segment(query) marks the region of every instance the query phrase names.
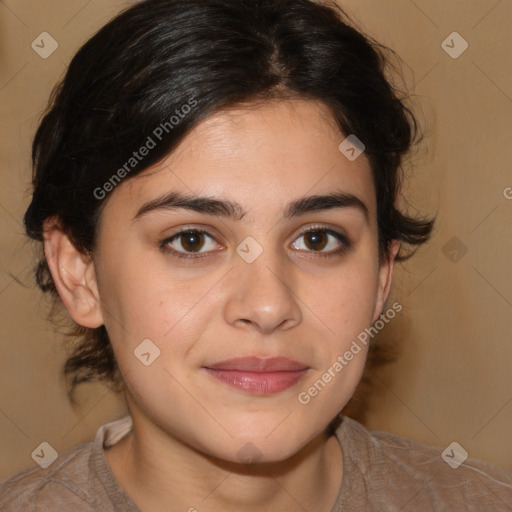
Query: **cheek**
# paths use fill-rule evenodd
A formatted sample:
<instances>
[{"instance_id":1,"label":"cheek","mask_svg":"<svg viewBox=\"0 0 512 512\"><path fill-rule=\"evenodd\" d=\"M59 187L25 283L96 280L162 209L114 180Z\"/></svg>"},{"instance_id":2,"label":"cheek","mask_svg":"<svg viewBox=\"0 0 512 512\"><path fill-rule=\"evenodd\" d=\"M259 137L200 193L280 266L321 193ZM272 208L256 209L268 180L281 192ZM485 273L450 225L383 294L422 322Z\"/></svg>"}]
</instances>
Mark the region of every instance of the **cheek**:
<instances>
[{"instance_id":1,"label":"cheek","mask_svg":"<svg viewBox=\"0 0 512 512\"><path fill-rule=\"evenodd\" d=\"M371 324L376 300L378 273L374 265L361 263L356 265L347 265L332 273L321 282L317 283L315 287L308 286L308 290L303 294L308 297L307 305L316 316L323 321L327 330L333 337L338 349L342 348L345 343L353 338Z\"/></svg>"},{"instance_id":2,"label":"cheek","mask_svg":"<svg viewBox=\"0 0 512 512\"><path fill-rule=\"evenodd\" d=\"M338 272L333 272L324 284L323 292L310 293L308 305L318 319L312 317L314 322L320 326L316 331L322 335L316 350L321 356L321 362L312 378L302 386L297 396L298 408L303 409L305 414L320 421L330 420L345 406L352 396L363 374L368 348L368 338L365 331L371 324L377 289L377 273L370 264L352 265Z\"/></svg>"},{"instance_id":3,"label":"cheek","mask_svg":"<svg viewBox=\"0 0 512 512\"><path fill-rule=\"evenodd\" d=\"M102 283L105 324L120 365L129 367L134 364L133 352L144 340L149 339L161 350L161 361L165 360L167 355L172 352L172 358L185 351L198 339L208 323L215 319L213 299L213 294L209 292L218 280L218 276L209 274L193 279L178 278L161 265L153 265L146 258L143 265L135 259L126 261L121 265L113 265L104 268Z\"/></svg>"}]
</instances>

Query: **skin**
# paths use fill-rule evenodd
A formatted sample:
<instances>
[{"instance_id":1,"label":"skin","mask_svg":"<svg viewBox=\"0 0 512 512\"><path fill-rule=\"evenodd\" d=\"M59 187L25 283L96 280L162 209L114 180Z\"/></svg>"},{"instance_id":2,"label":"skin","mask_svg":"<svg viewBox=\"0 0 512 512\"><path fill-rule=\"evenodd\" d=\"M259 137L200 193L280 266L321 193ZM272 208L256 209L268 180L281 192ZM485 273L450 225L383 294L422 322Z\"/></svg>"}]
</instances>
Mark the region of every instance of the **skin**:
<instances>
[{"instance_id":1,"label":"skin","mask_svg":"<svg viewBox=\"0 0 512 512\"><path fill-rule=\"evenodd\" d=\"M97 249L92 260L77 251L52 218L46 222L45 252L60 295L71 317L82 326L95 327L105 324L126 386L126 399L135 431L104 452L116 479L142 510L236 511L303 510L330 511L337 498L343 475L342 448L335 437L325 438L322 431L350 399L362 375L366 356L365 348L306 405L297 400L349 348L353 340L381 315L391 286L393 262L400 243L393 242L388 259L380 262L378 256L375 191L369 163L364 154L350 162L337 148L344 138L326 107L317 101L282 100L219 112L201 122L163 162L123 182L108 196L100 222ZM241 355L285 356L310 367L303 379L290 388L272 395L252 395L228 386L207 374L202 366ZM199 194L239 202L247 213L239 220L181 209L151 211L133 221L141 205L171 191ZM313 211L291 219L282 218L283 205L302 196L327 194L337 189L357 196L368 208L368 220L359 208L349 207ZM161 241L186 228L206 229L214 238L207 237L196 248L207 256L194 260L175 259L161 249ZM343 244L330 234L322 243L300 235L305 228L318 226L344 233L352 244L347 251L324 258L318 255L338 249ZM264 250L256 260L249 264L235 252L238 245L250 235ZM160 356L146 367L133 354L143 339L150 339L160 350ZM251 442L259 459L243 465L238 451ZM184 254L184 237L167 245Z\"/></svg>"}]
</instances>

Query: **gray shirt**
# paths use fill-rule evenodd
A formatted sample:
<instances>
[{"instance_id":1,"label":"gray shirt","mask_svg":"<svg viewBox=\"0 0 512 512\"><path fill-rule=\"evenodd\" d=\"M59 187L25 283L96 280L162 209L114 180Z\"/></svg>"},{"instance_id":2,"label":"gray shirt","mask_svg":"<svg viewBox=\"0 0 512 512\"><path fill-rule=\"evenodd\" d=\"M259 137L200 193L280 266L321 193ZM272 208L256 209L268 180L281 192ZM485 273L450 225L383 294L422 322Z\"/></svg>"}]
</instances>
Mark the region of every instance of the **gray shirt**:
<instances>
[{"instance_id":1,"label":"gray shirt","mask_svg":"<svg viewBox=\"0 0 512 512\"><path fill-rule=\"evenodd\" d=\"M331 512L353 511L440 512L445 511L512 512L512 476L489 464L469 459L454 469L448 462L458 461L456 452L448 452L442 457L443 449L428 446L384 432L371 432L353 419L345 417L335 433L343 452L343 479L337 501ZM0 488L0 511L5 512L55 512L60 511L87 512L142 512L117 482L105 457L103 448L114 444L132 430L131 416L127 416L99 427L94 441L78 445L62 454L46 469L36 466L21 471L4 482Z\"/></svg>"}]
</instances>

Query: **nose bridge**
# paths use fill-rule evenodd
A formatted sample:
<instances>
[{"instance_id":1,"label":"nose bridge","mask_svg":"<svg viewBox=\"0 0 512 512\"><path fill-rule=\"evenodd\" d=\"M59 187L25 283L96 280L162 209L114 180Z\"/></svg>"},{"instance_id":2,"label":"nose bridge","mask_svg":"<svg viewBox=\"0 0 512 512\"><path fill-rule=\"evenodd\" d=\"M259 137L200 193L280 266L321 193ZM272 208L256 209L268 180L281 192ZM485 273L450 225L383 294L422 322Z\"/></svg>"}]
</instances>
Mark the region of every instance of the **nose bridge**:
<instances>
[{"instance_id":1,"label":"nose bridge","mask_svg":"<svg viewBox=\"0 0 512 512\"><path fill-rule=\"evenodd\" d=\"M269 332L281 325L288 328L300 322L301 316L299 305L293 292L292 274L288 269L286 261L275 251L269 247L258 249L252 240L239 245L235 259L235 272L232 286L227 297L226 310L226 321L232 325L250 324L263 332ZM247 256L252 253L251 257Z\"/></svg>"}]
</instances>

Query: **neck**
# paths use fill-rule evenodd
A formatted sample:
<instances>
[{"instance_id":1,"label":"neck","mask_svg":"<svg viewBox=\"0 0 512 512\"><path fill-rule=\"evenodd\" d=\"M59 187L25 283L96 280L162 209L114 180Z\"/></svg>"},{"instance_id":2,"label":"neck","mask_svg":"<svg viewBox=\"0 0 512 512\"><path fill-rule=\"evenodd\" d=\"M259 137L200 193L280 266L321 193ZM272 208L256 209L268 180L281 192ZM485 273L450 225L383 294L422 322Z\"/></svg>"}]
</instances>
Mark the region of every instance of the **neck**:
<instances>
[{"instance_id":1,"label":"neck","mask_svg":"<svg viewBox=\"0 0 512 512\"><path fill-rule=\"evenodd\" d=\"M343 468L341 448L335 435L326 439L323 433L313 439L298 452L287 460L271 463L245 465L220 460L206 455L170 436L154 426L132 415L134 430L115 445L104 452L117 480L140 509L155 512L168 511L171 503L173 510L205 512L229 511L260 512L273 510L330 512L336 501L341 484Z\"/></svg>"},{"instance_id":2,"label":"neck","mask_svg":"<svg viewBox=\"0 0 512 512\"><path fill-rule=\"evenodd\" d=\"M336 501L341 483L343 470L341 448L335 435L327 439L323 434L316 437L291 458L281 462L249 465L232 463L209 457L168 436L163 444L153 431L141 436L134 421L134 430L117 444L105 451L105 455L117 480L140 509L156 512L169 511L169 504L176 510L207 512L243 510L247 512L260 512L272 510L302 511L311 510L330 512Z\"/></svg>"}]
</instances>

